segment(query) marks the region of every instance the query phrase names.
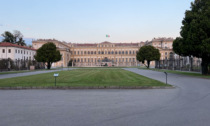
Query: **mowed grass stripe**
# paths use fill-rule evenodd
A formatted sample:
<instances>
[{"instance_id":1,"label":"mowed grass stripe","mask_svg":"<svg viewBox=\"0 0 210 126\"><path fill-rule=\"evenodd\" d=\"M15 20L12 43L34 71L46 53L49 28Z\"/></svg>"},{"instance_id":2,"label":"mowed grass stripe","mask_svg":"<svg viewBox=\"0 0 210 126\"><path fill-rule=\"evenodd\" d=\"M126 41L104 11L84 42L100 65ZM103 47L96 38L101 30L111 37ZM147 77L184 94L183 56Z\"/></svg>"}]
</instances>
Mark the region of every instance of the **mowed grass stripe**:
<instances>
[{"instance_id":1,"label":"mowed grass stripe","mask_svg":"<svg viewBox=\"0 0 210 126\"><path fill-rule=\"evenodd\" d=\"M121 69L113 69L107 68L109 69L92 68L94 69L79 69L68 71L59 71L59 77L57 77L57 86L69 86L78 87L82 86L86 87L91 86L170 86L158 81L154 80L148 78L128 71ZM21 77L6 79L0 79L0 87L16 87L20 86L24 87L39 86L43 86L47 87L50 86L54 86L54 80L53 73L45 73L47 74L42 74L29 76Z\"/></svg>"}]
</instances>

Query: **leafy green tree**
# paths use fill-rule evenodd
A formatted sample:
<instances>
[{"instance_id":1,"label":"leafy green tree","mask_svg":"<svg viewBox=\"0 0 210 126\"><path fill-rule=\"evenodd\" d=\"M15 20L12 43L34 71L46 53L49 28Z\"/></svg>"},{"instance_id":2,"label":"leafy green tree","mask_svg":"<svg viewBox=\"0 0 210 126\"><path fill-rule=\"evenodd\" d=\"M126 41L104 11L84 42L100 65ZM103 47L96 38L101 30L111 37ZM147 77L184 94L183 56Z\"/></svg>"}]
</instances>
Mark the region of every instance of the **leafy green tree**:
<instances>
[{"instance_id":1,"label":"leafy green tree","mask_svg":"<svg viewBox=\"0 0 210 126\"><path fill-rule=\"evenodd\" d=\"M159 60L160 58L160 54L159 50L154 47L150 45L146 46L144 46L140 48L136 56L137 60L141 62L148 68L150 67L150 62L155 60ZM146 66L145 61L147 61L147 65Z\"/></svg>"},{"instance_id":2,"label":"leafy green tree","mask_svg":"<svg viewBox=\"0 0 210 126\"><path fill-rule=\"evenodd\" d=\"M37 50L36 55L33 57L39 62L47 63L46 64L47 68L50 69L53 62L56 62L61 60L61 55L59 51L57 50L56 49L56 45L54 43L50 42L49 42L45 44Z\"/></svg>"},{"instance_id":3,"label":"leafy green tree","mask_svg":"<svg viewBox=\"0 0 210 126\"><path fill-rule=\"evenodd\" d=\"M23 36L21 32L16 30L15 30L13 34L11 32L7 31L6 31L1 35L5 38L1 41L4 42L9 42L15 44L22 45L20 46L25 46L26 45L24 39L23 41Z\"/></svg>"},{"instance_id":4,"label":"leafy green tree","mask_svg":"<svg viewBox=\"0 0 210 126\"><path fill-rule=\"evenodd\" d=\"M181 37L176 38L173 43L173 48L174 52L182 56L194 56L200 58L202 58L202 65L201 63L202 69L202 74L206 75L207 73L208 75L208 66L210 63L210 1L208 0L195 0L195 1L191 3L191 10L187 10L185 13L185 16L182 22L183 26L181 27L181 31L180 33Z\"/></svg>"},{"instance_id":5,"label":"leafy green tree","mask_svg":"<svg viewBox=\"0 0 210 126\"><path fill-rule=\"evenodd\" d=\"M2 41L3 42L7 42L15 44L13 43L15 43L14 36L13 34L8 31L6 31L2 34L0 35L3 37L4 37Z\"/></svg>"}]
</instances>

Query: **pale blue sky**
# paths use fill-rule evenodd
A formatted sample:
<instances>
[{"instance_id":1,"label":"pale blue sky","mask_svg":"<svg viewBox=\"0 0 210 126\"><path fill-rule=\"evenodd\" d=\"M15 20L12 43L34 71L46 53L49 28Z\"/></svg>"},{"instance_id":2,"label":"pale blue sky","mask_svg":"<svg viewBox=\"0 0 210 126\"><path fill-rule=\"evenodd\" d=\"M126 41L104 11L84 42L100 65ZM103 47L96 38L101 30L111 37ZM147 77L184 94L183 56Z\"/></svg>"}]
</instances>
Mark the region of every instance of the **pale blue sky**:
<instances>
[{"instance_id":1,"label":"pale blue sky","mask_svg":"<svg viewBox=\"0 0 210 126\"><path fill-rule=\"evenodd\" d=\"M117 42L136 42L150 40L155 37L178 37L179 35L181 24L185 11L190 9L190 3L194 0L0 0L1 5L0 10L0 31L1 35L6 30L10 31L17 30L21 31L24 37L37 39L42 38L46 39L53 38L63 41L79 43L88 43L92 42L96 43L104 41ZM110 34L111 38L106 38L106 34Z\"/></svg>"}]
</instances>

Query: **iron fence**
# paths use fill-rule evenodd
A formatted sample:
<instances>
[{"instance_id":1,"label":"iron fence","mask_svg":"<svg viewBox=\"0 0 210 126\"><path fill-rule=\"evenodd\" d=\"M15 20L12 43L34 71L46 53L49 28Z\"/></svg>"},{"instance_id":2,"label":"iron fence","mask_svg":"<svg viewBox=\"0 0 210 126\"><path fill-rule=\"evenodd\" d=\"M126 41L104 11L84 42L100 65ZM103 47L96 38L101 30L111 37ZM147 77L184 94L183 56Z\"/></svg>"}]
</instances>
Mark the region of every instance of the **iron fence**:
<instances>
[{"instance_id":1,"label":"iron fence","mask_svg":"<svg viewBox=\"0 0 210 126\"><path fill-rule=\"evenodd\" d=\"M155 61L155 68L162 69L175 70L186 71L190 71L201 72L201 60L199 59L187 58L183 58L181 59L177 59L167 60L163 60Z\"/></svg>"},{"instance_id":2,"label":"iron fence","mask_svg":"<svg viewBox=\"0 0 210 126\"><path fill-rule=\"evenodd\" d=\"M30 66L34 66L34 69L44 69L45 67L46 66L42 63L38 62L34 60L20 60L4 59L0 59L0 72L4 71L19 70L30 70Z\"/></svg>"}]
</instances>

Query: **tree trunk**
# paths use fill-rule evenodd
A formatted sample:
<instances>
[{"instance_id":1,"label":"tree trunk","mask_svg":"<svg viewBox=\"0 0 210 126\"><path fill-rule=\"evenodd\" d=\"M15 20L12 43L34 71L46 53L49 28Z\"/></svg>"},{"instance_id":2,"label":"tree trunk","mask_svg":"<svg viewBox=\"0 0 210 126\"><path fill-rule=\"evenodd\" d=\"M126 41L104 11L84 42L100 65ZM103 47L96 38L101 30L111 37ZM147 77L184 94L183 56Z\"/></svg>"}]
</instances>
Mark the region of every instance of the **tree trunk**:
<instances>
[{"instance_id":1,"label":"tree trunk","mask_svg":"<svg viewBox=\"0 0 210 126\"><path fill-rule=\"evenodd\" d=\"M47 62L47 69L50 69L51 67L51 63L49 62Z\"/></svg>"},{"instance_id":2,"label":"tree trunk","mask_svg":"<svg viewBox=\"0 0 210 126\"><path fill-rule=\"evenodd\" d=\"M150 65L150 61L147 61L147 67L149 70Z\"/></svg>"},{"instance_id":3,"label":"tree trunk","mask_svg":"<svg viewBox=\"0 0 210 126\"><path fill-rule=\"evenodd\" d=\"M202 57L202 64L201 62L202 70L202 75L207 75L208 73L208 57Z\"/></svg>"}]
</instances>

